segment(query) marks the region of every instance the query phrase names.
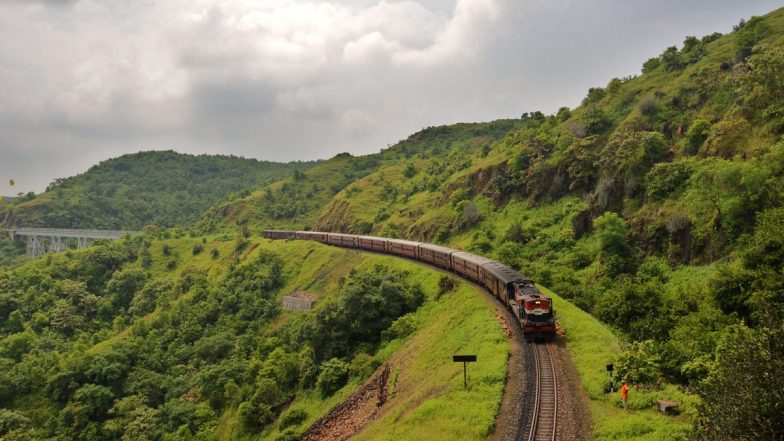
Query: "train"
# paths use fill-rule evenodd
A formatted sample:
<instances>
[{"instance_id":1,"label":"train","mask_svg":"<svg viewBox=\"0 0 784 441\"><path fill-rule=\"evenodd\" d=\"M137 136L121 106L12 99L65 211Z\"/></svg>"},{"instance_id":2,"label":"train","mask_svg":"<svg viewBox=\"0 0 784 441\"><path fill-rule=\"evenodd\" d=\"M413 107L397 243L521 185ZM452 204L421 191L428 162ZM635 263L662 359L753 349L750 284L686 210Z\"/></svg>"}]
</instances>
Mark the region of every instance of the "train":
<instances>
[{"instance_id":1,"label":"train","mask_svg":"<svg viewBox=\"0 0 784 441\"><path fill-rule=\"evenodd\" d=\"M553 338L556 332L555 315L551 298L542 294L533 281L506 265L472 253L432 244L407 240L348 234L308 231L264 230L262 236L269 239L289 239L311 240L330 245L393 255L420 261L445 270L453 272L483 287L509 309L519 321L525 336L529 338Z\"/></svg>"}]
</instances>

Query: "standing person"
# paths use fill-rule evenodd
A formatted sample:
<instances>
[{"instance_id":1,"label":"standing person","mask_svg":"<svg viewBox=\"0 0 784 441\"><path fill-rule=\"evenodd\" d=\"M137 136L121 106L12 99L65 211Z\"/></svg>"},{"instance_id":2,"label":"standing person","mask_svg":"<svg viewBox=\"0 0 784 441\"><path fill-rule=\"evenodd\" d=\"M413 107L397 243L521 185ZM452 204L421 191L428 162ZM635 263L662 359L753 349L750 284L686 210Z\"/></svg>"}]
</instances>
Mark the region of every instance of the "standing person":
<instances>
[{"instance_id":1,"label":"standing person","mask_svg":"<svg viewBox=\"0 0 784 441\"><path fill-rule=\"evenodd\" d=\"M629 388L625 381L626 380L622 381L622 385L620 393L621 393L621 398L623 403L624 411L628 412L627 402L629 393Z\"/></svg>"}]
</instances>

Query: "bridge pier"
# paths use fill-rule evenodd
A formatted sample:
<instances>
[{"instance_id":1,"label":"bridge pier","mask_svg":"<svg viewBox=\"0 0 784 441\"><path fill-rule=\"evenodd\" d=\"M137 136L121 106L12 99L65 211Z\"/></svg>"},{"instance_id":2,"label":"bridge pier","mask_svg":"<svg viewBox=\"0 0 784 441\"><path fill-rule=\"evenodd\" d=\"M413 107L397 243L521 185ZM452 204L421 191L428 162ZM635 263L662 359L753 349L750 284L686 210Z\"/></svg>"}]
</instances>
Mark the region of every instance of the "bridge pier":
<instances>
[{"instance_id":1,"label":"bridge pier","mask_svg":"<svg viewBox=\"0 0 784 441\"><path fill-rule=\"evenodd\" d=\"M36 257L45 254L46 250L45 245L42 238L36 235L33 235L28 237L26 250L26 254L29 256Z\"/></svg>"}]
</instances>

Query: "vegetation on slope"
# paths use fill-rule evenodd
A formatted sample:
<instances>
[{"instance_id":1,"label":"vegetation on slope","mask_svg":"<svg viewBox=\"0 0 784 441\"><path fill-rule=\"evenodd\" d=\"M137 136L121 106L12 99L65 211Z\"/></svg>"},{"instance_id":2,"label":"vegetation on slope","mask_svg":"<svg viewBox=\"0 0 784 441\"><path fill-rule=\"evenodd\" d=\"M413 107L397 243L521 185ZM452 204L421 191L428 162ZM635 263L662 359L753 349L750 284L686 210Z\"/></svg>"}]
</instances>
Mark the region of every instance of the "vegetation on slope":
<instances>
[{"instance_id":1,"label":"vegetation on slope","mask_svg":"<svg viewBox=\"0 0 784 441\"><path fill-rule=\"evenodd\" d=\"M779 261L758 264L752 254L776 252L781 243L771 223L784 199L784 108L784 9L739 23L733 34L685 38L682 48L672 47L644 64L642 76L611 80L606 87L591 88L579 108L559 110L556 114L525 113L519 126L500 141L439 156L416 154L380 165L378 169L350 183L328 201L311 204L295 217L271 218L257 211L247 219L248 228L278 225L412 238L449 244L496 257L528 274L623 333L625 350L616 360L624 378L654 391L662 381L677 384L703 398L698 419L703 437L744 436L769 437L784 430L772 415L782 401L782 385L768 380L782 359L782 330ZM745 365L743 338L767 357L748 378L728 375L733 367ZM751 393L765 389L766 400L734 400L733 395L740 387ZM739 407L734 413L711 407L731 401ZM758 415L741 421L729 415Z\"/></svg>"},{"instance_id":2,"label":"vegetation on slope","mask_svg":"<svg viewBox=\"0 0 784 441\"><path fill-rule=\"evenodd\" d=\"M242 192L276 181L311 167L317 163L295 163L283 164L231 156L181 154L171 151L151 151L126 155L101 162L84 173L74 177L57 179L50 184L46 192L38 196L28 195L0 206L0 224L7 226L17 225L31 227L114 229L137 230L151 224L165 227L191 225L208 207L234 193L241 192L234 197L243 196Z\"/></svg>"},{"instance_id":3,"label":"vegetation on slope","mask_svg":"<svg viewBox=\"0 0 784 441\"><path fill-rule=\"evenodd\" d=\"M479 440L492 429L503 388L508 347L489 308L467 285L447 294L438 287L441 274L410 262L307 243L262 242L241 236L152 240L149 235L102 243L85 250L46 256L0 274L0 435L6 439L259 439L291 439L374 371L386 358L405 357L396 366L397 383L412 389L399 397L419 396L418 406L432 407L431 399L451 406L413 412L417 420L461 424ZM444 351L461 349L463 344L483 355L485 365L476 375L483 385L467 393L458 392L457 371L447 359L433 362ZM318 309L310 313L283 312L278 305L279 297L298 288L320 294ZM451 414L453 406L471 408L469 421L457 422ZM422 363L432 364L431 376L424 379L416 371ZM433 387L436 380L443 381L442 388L426 397L415 394ZM470 335L470 329L482 329L482 334ZM433 334L418 336L418 328ZM410 337L416 348L404 343Z\"/></svg>"},{"instance_id":4,"label":"vegetation on slope","mask_svg":"<svg viewBox=\"0 0 784 441\"><path fill-rule=\"evenodd\" d=\"M377 154L355 157L347 153L341 154L311 169L256 191L244 198L218 204L211 208L196 226L197 231L210 232L223 230L236 224L243 228L262 229L270 227L303 229L321 225L319 216L336 196L344 193L355 195L363 190L354 186L346 187L385 167L391 167L414 158L433 158L437 162L448 162L454 164L448 168L442 168L427 184L427 188L434 191L442 185L452 171L467 167L469 163L458 159L479 152L486 152L491 144L522 124L520 120L499 120L486 123L459 124L427 128ZM410 175L414 172L409 169L405 174Z\"/></svg>"}]
</instances>

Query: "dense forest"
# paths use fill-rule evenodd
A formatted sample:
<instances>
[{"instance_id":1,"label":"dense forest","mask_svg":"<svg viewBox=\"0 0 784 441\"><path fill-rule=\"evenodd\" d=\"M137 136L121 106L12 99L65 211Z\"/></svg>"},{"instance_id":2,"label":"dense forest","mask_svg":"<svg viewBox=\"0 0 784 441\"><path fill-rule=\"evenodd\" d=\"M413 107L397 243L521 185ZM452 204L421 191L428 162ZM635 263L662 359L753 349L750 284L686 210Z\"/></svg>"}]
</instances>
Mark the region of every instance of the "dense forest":
<instances>
[{"instance_id":1,"label":"dense forest","mask_svg":"<svg viewBox=\"0 0 784 441\"><path fill-rule=\"evenodd\" d=\"M691 37L645 62L640 76L613 79L604 87L591 88L580 106L551 114L527 112L518 120L428 128L378 154L359 157L344 154L317 164L246 166L258 172L254 184L235 171L202 196L193 184L210 185L205 176L231 168L209 169L215 158L190 157L199 164L146 175L170 153L143 153L104 162L84 175L54 184L45 195L8 204L4 221L74 227L139 228L148 224L190 226L166 230L150 228L144 236L33 261L0 274L0 407L0 433L12 437L107 439L186 439L213 436L224 415L236 415L245 434L259 434L275 420L282 439L297 439L294 429L305 417L282 412L291 396L310 392L326 397L352 378L364 378L377 366L376 350L415 331L406 317L428 303L416 278L394 268L374 267L348 273L333 285L338 295L316 314L304 314L282 322L275 300L297 271L299 258L253 249L252 237L269 226L349 232L432 241L490 256L513 266L615 329L625 342L615 361L619 376L649 392L673 385L695 399L692 437L706 439L772 439L783 434L784 358L784 107L784 9L738 23L732 34ZM631 402L633 410L651 406L651 401ZM103 223L87 223L91 212ZM228 192L255 189L226 198Z\"/></svg>"}]
</instances>

